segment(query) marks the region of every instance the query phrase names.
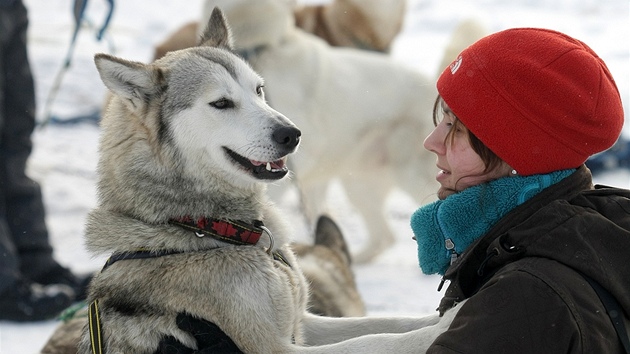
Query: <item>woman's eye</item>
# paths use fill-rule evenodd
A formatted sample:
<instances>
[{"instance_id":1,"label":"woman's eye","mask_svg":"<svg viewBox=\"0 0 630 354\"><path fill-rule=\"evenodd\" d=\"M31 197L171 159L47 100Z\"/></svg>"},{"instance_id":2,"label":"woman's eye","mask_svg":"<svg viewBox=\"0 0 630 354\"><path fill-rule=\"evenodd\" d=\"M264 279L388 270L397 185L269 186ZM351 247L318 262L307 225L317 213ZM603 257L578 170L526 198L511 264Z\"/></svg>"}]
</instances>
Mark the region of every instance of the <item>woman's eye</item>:
<instances>
[{"instance_id":1,"label":"woman's eye","mask_svg":"<svg viewBox=\"0 0 630 354\"><path fill-rule=\"evenodd\" d=\"M225 109L232 108L234 107L234 103L230 100L223 98L216 101L210 103L211 106L218 109Z\"/></svg>"},{"instance_id":2,"label":"woman's eye","mask_svg":"<svg viewBox=\"0 0 630 354\"><path fill-rule=\"evenodd\" d=\"M443 120L445 121L442 121L442 124L450 130L456 125L452 122L447 120Z\"/></svg>"}]
</instances>

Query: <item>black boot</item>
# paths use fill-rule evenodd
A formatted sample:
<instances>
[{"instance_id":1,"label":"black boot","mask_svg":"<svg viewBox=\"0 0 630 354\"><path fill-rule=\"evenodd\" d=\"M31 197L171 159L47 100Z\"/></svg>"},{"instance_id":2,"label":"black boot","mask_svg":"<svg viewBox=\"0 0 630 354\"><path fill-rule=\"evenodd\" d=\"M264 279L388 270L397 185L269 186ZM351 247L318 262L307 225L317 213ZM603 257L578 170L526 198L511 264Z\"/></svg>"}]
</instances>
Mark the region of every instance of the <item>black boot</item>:
<instances>
[{"instance_id":1,"label":"black boot","mask_svg":"<svg viewBox=\"0 0 630 354\"><path fill-rule=\"evenodd\" d=\"M50 268L45 272L35 275L28 276L31 281L44 285L59 284L63 284L72 288L76 296L76 300L84 300L86 297L86 289L93 275L91 274L80 276L75 274L68 269L56 263L54 266Z\"/></svg>"},{"instance_id":2,"label":"black boot","mask_svg":"<svg viewBox=\"0 0 630 354\"><path fill-rule=\"evenodd\" d=\"M53 319L73 303L75 296L74 291L66 285L59 284L49 285L43 285L29 282L25 280L20 280L16 283L5 290L0 294L0 320L4 320L24 322L29 321L39 321Z\"/></svg>"}]
</instances>

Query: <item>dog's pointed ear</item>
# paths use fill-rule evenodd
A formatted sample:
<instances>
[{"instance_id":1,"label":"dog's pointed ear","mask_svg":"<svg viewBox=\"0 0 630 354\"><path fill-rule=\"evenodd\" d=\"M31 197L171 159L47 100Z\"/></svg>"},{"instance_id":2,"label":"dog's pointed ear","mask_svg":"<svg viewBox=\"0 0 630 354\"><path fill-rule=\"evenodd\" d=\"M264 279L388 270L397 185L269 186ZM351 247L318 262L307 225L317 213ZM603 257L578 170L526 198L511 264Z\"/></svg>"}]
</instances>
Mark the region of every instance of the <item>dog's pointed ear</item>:
<instances>
[{"instance_id":1,"label":"dog's pointed ear","mask_svg":"<svg viewBox=\"0 0 630 354\"><path fill-rule=\"evenodd\" d=\"M342 232L338 225L328 215L320 215L317 221L315 232L315 240L314 244L324 246L336 252L345 258L344 260L348 266L352 263L352 258Z\"/></svg>"},{"instance_id":2,"label":"dog's pointed ear","mask_svg":"<svg viewBox=\"0 0 630 354\"><path fill-rule=\"evenodd\" d=\"M222 11L217 7L215 7L212 13L204 31L201 37L198 45L203 46L222 47L230 50L234 49L231 31L226 18Z\"/></svg>"},{"instance_id":3,"label":"dog's pointed ear","mask_svg":"<svg viewBox=\"0 0 630 354\"><path fill-rule=\"evenodd\" d=\"M146 105L150 97L156 94L159 87L161 87L160 80L163 76L160 70L149 65L138 62L129 61L106 54L95 54L94 60L101 79L107 88L117 95L125 99L131 104L131 108L138 109Z\"/></svg>"}]
</instances>

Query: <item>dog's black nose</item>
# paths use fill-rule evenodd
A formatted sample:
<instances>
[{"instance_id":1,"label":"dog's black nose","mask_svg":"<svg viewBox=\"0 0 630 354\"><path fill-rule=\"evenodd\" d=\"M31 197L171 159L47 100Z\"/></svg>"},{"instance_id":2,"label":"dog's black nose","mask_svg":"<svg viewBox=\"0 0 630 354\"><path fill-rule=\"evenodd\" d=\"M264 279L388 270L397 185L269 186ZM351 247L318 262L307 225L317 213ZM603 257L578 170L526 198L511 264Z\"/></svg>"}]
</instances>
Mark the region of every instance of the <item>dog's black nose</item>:
<instances>
[{"instance_id":1,"label":"dog's black nose","mask_svg":"<svg viewBox=\"0 0 630 354\"><path fill-rule=\"evenodd\" d=\"M284 126L286 127L281 127L275 130L272 135L274 141L286 148L291 149L295 148L299 144L301 135L301 131L295 127L288 127Z\"/></svg>"}]
</instances>

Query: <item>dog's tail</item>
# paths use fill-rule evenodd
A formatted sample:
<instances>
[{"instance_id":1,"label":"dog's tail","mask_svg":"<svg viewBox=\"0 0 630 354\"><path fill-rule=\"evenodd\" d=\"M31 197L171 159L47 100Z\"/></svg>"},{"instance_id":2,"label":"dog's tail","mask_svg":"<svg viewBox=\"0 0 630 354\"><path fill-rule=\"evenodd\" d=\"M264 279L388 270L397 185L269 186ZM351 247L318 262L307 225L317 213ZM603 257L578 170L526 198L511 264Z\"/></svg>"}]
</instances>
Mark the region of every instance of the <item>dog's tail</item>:
<instances>
[{"instance_id":1,"label":"dog's tail","mask_svg":"<svg viewBox=\"0 0 630 354\"><path fill-rule=\"evenodd\" d=\"M472 18L470 19L466 19L459 23L458 25L452 33L449 41L443 53L443 56L438 68L436 75L437 78L457 57L464 49L489 33L488 29L477 19Z\"/></svg>"}]
</instances>

